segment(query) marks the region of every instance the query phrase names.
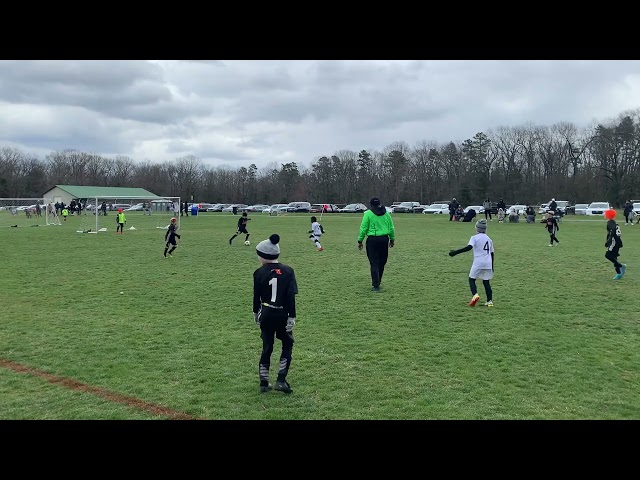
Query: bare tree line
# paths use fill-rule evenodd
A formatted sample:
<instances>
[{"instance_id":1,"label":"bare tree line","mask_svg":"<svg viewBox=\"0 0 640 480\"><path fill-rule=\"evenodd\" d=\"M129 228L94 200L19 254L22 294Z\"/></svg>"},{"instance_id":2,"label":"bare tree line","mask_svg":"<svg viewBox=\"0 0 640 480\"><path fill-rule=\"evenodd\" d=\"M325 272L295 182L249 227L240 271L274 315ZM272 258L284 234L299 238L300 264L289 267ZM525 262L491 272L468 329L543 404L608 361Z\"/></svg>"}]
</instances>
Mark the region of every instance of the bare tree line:
<instances>
[{"instance_id":1,"label":"bare tree line","mask_svg":"<svg viewBox=\"0 0 640 480\"><path fill-rule=\"evenodd\" d=\"M380 196L387 205L394 201L416 200L425 203L457 197L463 204L479 203L486 198L504 198L507 203L537 203L553 197L575 202L608 201L619 207L628 198L640 198L640 110L623 113L616 119L581 129L570 123L563 122L548 126L524 125L481 132L461 143L422 141L412 147L401 141L390 144L381 151L337 151L333 155L316 158L308 166L294 162L280 164L273 162L260 169L253 165L238 168L205 166L197 157L187 156L166 163L138 162L124 156L109 158L96 154L70 150L54 152L41 159L12 148L0 148L0 197L37 197L56 184L141 187L157 194L209 202L278 203L301 201L339 203L364 202L373 196Z\"/></svg>"}]
</instances>

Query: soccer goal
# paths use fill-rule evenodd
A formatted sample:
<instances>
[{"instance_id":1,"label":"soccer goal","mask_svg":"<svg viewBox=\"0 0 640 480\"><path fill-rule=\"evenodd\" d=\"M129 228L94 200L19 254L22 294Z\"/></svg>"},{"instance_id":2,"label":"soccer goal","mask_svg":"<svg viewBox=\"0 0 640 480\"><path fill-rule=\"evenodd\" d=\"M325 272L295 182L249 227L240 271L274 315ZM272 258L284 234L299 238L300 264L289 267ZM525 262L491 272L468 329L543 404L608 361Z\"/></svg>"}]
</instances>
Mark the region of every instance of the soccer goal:
<instances>
[{"instance_id":1,"label":"soccer goal","mask_svg":"<svg viewBox=\"0 0 640 480\"><path fill-rule=\"evenodd\" d=\"M39 226L60 225L61 223L51 199L41 198L0 198L0 225L12 227L29 226Z\"/></svg>"},{"instance_id":2,"label":"soccer goal","mask_svg":"<svg viewBox=\"0 0 640 480\"><path fill-rule=\"evenodd\" d=\"M125 231L154 228L167 229L172 217L176 217L180 228L180 197L137 196L124 198L123 197L93 197L85 200L82 219L77 228L77 233L87 233L92 234L104 232L115 231L117 225L116 221L120 208L126 217Z\"/></svg>"}]
</instances>

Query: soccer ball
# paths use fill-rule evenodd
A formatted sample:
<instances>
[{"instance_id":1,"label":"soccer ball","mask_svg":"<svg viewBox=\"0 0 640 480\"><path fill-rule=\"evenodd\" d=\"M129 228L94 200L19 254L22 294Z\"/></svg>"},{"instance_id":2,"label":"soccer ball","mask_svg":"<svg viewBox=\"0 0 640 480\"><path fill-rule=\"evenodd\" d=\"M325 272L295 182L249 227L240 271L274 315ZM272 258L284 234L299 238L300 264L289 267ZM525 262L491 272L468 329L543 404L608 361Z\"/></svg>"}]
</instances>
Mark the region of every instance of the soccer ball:
<instances>
[{"instance_id":1,"label":"soccer ball","mask_svg":"<svg viewBox=\"0 0 640 480\"><path fill-rule=\"evenodd\" d=\"M248 240L244 242L245 247L246 246L249 246L250 244L250 240L249 242Z\"/></svg>"}]
</instances>

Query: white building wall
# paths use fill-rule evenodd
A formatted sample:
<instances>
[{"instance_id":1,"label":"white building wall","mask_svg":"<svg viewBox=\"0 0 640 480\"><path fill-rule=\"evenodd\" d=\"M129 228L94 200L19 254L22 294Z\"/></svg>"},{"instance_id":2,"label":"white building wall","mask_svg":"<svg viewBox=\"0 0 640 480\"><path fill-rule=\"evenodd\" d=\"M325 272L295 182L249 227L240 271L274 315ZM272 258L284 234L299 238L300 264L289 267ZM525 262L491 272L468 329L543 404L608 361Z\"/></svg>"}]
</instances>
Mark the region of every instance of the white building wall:
<instances>
[{"instance_id":1,"label":"white building wall","mask_svg":"<svg viewBox=\"0 0 640 480\"><path fill-rule=\"evenodd\" d=\"M60 201L64 202L65 205L69 205L70 203L76 197L73 197L68 193L58 187L55 187L43 194L43 201L50 201L55 204L56 202Z\"/></svg>"}]
</instances>

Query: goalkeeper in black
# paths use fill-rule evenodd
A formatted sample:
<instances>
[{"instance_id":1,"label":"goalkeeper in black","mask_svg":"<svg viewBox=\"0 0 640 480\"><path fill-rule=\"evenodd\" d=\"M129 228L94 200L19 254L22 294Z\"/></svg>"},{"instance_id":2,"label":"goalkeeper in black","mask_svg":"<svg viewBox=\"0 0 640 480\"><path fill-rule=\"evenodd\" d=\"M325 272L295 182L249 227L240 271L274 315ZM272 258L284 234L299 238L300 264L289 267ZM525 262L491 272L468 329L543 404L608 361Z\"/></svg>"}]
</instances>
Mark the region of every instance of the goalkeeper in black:
<instances>
[{"instance_id":1,"label":"goalkeeper in black","mask_svg":"<svg viewBox=\"0 0 640 480\"><path fill-rule=\"evenodd\" d=\"M619 251L623 246L620 227L615 220L609 219L607 223L607 237L605 245L608 248L605 254L605 258L613 263L616 273L616 275L612 278L615 280L620 280L626 271L626 264L622 264L618 261Z\"/></svg>"},{"instance_id":2,"label":"goalkeeper in black","mask_svg":"<svg viewBox=\"0 0 640 480\"><path fill-rule=\"evenodd\" d=\"M276 234L272 234L268 239L261 242L256 246L256 251L262 266L254 272L253 310L254 320L261 330L261 336L263 344L259 365L260 392L266 392L272 389L269 379L270 360L274 345L274 334L282 343L282 349L278 369L275 390L289 394L293 391L286 379L291 363L292 350L294 342L293 333L296 316L295 296L298 292L295 274L292 268L278 261L280 251L279 244L280 237Z\"/></svg>"}]
</instances>

